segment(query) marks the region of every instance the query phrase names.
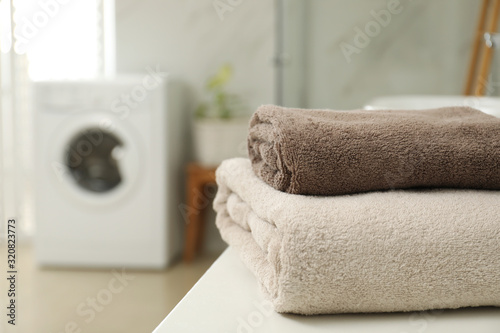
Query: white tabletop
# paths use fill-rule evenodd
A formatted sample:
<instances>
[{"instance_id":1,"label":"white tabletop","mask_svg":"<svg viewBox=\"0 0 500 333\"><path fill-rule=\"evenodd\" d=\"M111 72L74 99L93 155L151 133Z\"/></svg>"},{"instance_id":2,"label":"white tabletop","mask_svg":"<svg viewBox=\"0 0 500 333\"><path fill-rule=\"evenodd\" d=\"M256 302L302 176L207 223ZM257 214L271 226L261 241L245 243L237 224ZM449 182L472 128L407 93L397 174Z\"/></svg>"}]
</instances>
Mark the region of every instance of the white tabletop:
<instances>
[{"instance_id":1,"label":"white tabletop","mask_svg":"<svg viewBox=\"0 0 500 333\"><path fill-rule=\"evenodd\" d=\"M500 333L500 308L469 308L465 309L411 313L361 314L309 316L284 315L269 311L268 303L264 299L254 276L243 264L233 250L229 248L219 258L191 290L154 331L154 333L180 332L187 333L224 333L228 332L243 333L309 332L376 333L441 333L445 332L464 333Z\"/></svg>"}]
</instances>

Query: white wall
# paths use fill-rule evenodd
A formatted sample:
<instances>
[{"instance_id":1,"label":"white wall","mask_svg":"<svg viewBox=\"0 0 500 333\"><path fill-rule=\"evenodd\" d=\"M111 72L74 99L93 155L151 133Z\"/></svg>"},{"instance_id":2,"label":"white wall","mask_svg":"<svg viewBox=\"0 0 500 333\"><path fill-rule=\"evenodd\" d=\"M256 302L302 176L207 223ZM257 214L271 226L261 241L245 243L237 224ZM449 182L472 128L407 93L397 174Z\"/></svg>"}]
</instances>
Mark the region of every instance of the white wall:
<instances>
[{"instance_id":1,"label":"white wall","mask_svg":"<svg viewBox=\"0 0 500 333\"><path fill-rule=\"evenodd\" d=\"M204 92L204 85L208 77L216 71L222 64L229 62L234 67L234 78L228 89L238 94L246 100L250 113L259 105L273 102L273 69L271 60L273 53L273 1L265 0L219 0L223 3L241 3L223 14L222 21L214 7L214 0L117 0L116 10L117 14L116 24L117 44L117 71L128 72L144 71L145 66L158 66L185 82L189 89L188 108L194 109Z\"/></svg>"},{"instance_id":2,"label":"white wall","mask_svg":"<svg viewBox=\"0 0 500 333\"><path fill-rule=\"evenodd\" d=\"M475 0L442 0L438 1L426 0L357 0L353 1L339 0L308 0L305 14L289 16L287 31L292 31L296 25L305 25L304 40L301 49L306 51L300 54L294 41L288 41L286 46L291 56L286 74L293 81L301 80L305 98L301 106L316 108L357 108L376 96L394 94L461 94L464 86L472 42L477 22L480 2ZM391 15L391 20L375 37L371 37L368 46L359 49L360 53L350 55L350 63L346 59L340 47L342 41L355 46L356 27L364 30L369 21L374 21L371 11L387 10L387 4L391 1L399 2L400 13ZM297 86L288 85L290 89L285 91L285 101L290 105L297 104ZM290 6L303 5L301 0L287 0ZM301 72L294 67L297 62L305 62L305 67Z\"/></svg>"},{"instance_id":3,"label":"white wall","mask_svg":"<svg viewBox=\"0 0 500 333\"><path fill-rule=\"evenodd\" d=\"M274 72L271 59L274 51L273 28L274 20L273 1L267 0L221 0L224 4L242 2L222 14L223 21L215 9L213 0L116 0L116 51L118 72L137 72L146 74L146 67L154 68L158 65L162 71L167 71L185 87L185 108L180 112L192 112L204 96L204 86L208 77L214 73L224 63L229 62L234 68L234 77L228 88L232 92L240 95L246 103L248 113L253 112L259 105L274 102ZM213 223L214 215L210 213L206 215L209 223L207 247L212 250L219 250L223 245ZM190 141L189 132L185 131L186 142Z\"/></svg>"}]
</instances>

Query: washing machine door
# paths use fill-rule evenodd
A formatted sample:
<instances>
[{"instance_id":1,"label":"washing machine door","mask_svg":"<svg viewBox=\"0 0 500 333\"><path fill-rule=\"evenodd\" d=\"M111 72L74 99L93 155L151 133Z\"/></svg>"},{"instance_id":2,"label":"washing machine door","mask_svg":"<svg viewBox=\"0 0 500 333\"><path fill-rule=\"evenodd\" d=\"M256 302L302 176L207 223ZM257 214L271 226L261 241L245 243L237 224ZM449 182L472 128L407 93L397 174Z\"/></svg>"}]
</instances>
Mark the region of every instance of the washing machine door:
<instances>
[{"instance_id":1,"label":"washing machine door","mask_svg":"<svg viewBox=\"0 0 500 333\"><path fill-rule=\"evenodd\" d=\"M60 129L53 134L52 143L53 154L52 171L58 179L59 186L65 195L73 196L80 202L91 203L92 205L105 204L122 199L130 193L140 173L140 151L141 140L136 132L129 123L105 113L95 112L87 112L69 115L61 124Z\"/></svg>"},{"instance_id":2,"label":"washing machine door","mask_svg":"<svg viewBox=\"0 0 500 333\"><path fill-rule=\"evenodd\" d=\"M96 127L90 127L83 130L74 137L69 143L67 148L65 162L71 176L77 185L86 190L98 193L103 193L111 191L122 183L122 166L119 164L123 154L123 142L116 134Z\"/></svg>"}]
</instances>

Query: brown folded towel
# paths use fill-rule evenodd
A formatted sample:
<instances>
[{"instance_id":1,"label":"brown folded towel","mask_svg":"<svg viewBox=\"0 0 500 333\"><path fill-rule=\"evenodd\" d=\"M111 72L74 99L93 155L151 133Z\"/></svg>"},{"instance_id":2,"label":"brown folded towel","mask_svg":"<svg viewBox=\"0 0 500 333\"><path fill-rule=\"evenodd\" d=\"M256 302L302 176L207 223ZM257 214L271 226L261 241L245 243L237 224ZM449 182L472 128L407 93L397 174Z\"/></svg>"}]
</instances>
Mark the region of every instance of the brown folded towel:
<instances>
[{"instance_id":1,"label":"brown folded towel","mask_svg":"<svg viewBox=\"0 0 500 333\"><path fill-rule=\"evenodd\" d=\"M355 110L345 111L294 109L265 104L257 110L251 119L248 140L249 155L253 169L257 176L276 189L293 194L324 195L337 195L379 190L427 187L486 189L500 190L500 119L468 107L452 107L424 110Z\"/></svg>"}]
</instances>

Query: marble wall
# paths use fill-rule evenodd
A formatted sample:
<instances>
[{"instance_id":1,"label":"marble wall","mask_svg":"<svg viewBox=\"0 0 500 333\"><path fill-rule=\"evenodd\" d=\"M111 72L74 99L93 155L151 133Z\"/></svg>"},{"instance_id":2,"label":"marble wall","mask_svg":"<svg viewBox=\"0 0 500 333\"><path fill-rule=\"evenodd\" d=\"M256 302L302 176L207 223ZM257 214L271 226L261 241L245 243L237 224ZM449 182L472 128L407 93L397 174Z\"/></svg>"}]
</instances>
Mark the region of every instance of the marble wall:
<instances>
[{"instance_id":1,"label":"marble wall","mask_svg":"<svg viewBox=\"0 0 500 333\"><path fill-rule=\"evenodd\" d=\"M343 108L358 108L375 96L394 94L460 94L463 88L479 7L478 0L306 0L284 0L285 7L283 104L291 106ZM228 62L235 67L235 76L229 90L244 97L248 112L252 112L258 105L275 102L276 83L272 61L274 50L274 0L117 0L117 70L124 72L144 72L147 66L159 66L184 82L188 89L186 112L191 112L203 97L206 78L222 64Z\"/></svg>"},{"instance_id":2,"label":"marble wall","mask_svg":"<svg viewBox=\"0 0 500 333\"><path fill-rule=\"evenodd\" d=\"M338 0L287 0L287 10L285 36L287 57L284 82L294 82L285 86L285 104L290 106L339 108L344 109L360 107L374 96L397 94L461 94L464 87L472 40L475 31L480 2L473 0L399 0L356 0L352 1ZM287 33L301 38L287 37ZM297 33L298 25L301 32Z\"/></svg>"},{"instance_id":3,"label":"marble wall","mask_svg":"<svg viewBox=\"0 0 500 333\"><path fill-rule=\"evenodd\" d=\"M213 74L225 63L231 63L234 69L234 77L228 89L244 98L248 112L252 112L258 105L274 102L274 73L272 59L274 43L273 28L274 20L273 1L265 0L116 0L117 70L121 72L145 72L145 67L158 65L177 79L182 80L188 89L186 112L192 111L204 96L204 86L208 77Z\"/></svg>"}]
</instances>

